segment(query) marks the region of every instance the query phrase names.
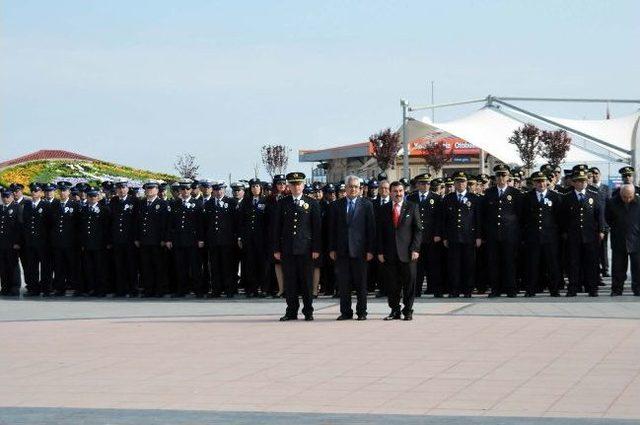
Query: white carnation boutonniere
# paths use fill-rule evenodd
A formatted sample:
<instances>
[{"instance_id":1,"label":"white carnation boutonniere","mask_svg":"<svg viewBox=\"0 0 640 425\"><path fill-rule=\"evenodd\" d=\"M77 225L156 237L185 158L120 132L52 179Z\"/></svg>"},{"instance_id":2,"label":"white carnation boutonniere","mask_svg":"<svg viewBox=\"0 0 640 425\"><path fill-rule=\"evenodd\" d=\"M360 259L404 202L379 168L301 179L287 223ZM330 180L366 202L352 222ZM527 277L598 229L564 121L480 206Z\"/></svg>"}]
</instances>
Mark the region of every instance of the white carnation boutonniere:
<instances>
[{"instance_id":1,"label":"white carnation boutonniere","mask_svg":"<svg viewBox=\"0 0 640 425\"><path fill-rule=\"evenodd\" d=\"M39 208L38 211L39 214L42 214L43 210L42 208Z\"/></svg>"},{"instance_id":2,"label":"white carnation boutonniere","mask_svg":"<svg viewBox=\"0 0 640 425\"><path fill-rule=\"evenodd\" d=\"M591 206L594 202L593 198L589 198L588 201L588 202Z\"/></svg>"},{"instance_id":3,"label":"white carnation boutonniere","mask_svg":"<svg viewBox=\"0 0 640 425\"><path fill-rule=\"evenodd\" d=\"M544 204L550 207L553 205L552 201L549 199L548 198L544 198Z\"/></svg>"},{"instance_id":4,"label":"white carnation boutonniere","mask_svg":"<svg viewBox=\"0 0 640 425\"><path fill-rule=\"evenodd\" d=\"M133 205L131 204L125 204L124 209L124 211L131 210L133 207Z\"/></svg>"},{"instance_id":5,"label":"white carnation boutonniere","mask_svg":"<svg viewBox=\"0 0 640 425\"><path fill-rule=\"evenodd\" d=\"M229 204L225 202L225 203L222 204L224 209L228 209L229 205Z\"/></svg>"},{"instance_id":6,"label":"white carnation boutonniere","mask_svg":"<svg viewBox=\"0 0 640 425\"><path fill-rule=\"evenodd\" d=\"M264 210L265 208L265 204L259 203L257 206L258 209L260 210Z\"/></svg>"},{"instance_id":7,"label":"white carnation boutonniere","mask_svg":"<svg viewBox=\"0 0 640 425\"><path fill-rule=\"evenodd\" d=\"M308 210L309 208L309 204L305 202L301 202L303 203L301 204L303 208L303 209Z\"/></svg>"},{"instance_id":8,"label":"white carnation boutonniere","mask_svg":"<svg viewBox=\"0 0 640 425\"><path fill-rule=\"evenodd\" d=\"M510 201L512 200L512 195L507 195L507 200Z\"/></svg>"},{"instance_id":9,"label":"white carnation boutonniere","mask_svg":"<svg viewBox=\"0 0 640 425\"><path fill-rule=\"evenodd\" d=\"M12 215L13 213L13 209L9 209L8 211L8 215Z\"/></svg>"},{"instance_id":10,"label":"white carnation boutonniere","mask_svg":"<svg viewBox=\"0 0 640 425\"><path fill-rule=\"evenodd\" d=\"M158 203L155 208L157 210L161 209L160 208L160 206Z\"/></svg>"}]
</instances>

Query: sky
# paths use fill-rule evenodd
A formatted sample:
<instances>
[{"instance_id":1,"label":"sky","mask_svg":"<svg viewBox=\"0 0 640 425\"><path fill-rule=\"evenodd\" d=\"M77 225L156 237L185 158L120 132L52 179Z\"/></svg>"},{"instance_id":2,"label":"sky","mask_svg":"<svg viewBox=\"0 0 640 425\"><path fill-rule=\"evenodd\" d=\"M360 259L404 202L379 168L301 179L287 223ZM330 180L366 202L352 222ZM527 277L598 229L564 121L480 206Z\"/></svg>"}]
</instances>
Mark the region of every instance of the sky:
<instances>
[{"instance_id":1,"label":"sky","mask_svg":"<svg viewBox=\"0 0 640 425\"><path fill-rule=\"evenodd\" d=\"M413 105L430 104L432 80L436 104L488 96L640 98L640 1L389 1L327 1L83 0L4 0L0 5L0 161L41 149L65 149L117 163L171 173L177 154L188 153L197 156L202 178L238 180L253 177L256 166L262 178L267 175L261 164L260 149L263 144L283 144L292 148L289 169L310 173L311 164L297 162L298 150L323 148L365 141L369 135L387 127L397 128L401 120L400 98L406 99ZM577 104L529 104L537 113L580 118L604 118L604 106ZM479 105L436 110L436 122L459 118ZM614 117L630 113L638 106L611 106Z\"/></svg>"}]
</instances>

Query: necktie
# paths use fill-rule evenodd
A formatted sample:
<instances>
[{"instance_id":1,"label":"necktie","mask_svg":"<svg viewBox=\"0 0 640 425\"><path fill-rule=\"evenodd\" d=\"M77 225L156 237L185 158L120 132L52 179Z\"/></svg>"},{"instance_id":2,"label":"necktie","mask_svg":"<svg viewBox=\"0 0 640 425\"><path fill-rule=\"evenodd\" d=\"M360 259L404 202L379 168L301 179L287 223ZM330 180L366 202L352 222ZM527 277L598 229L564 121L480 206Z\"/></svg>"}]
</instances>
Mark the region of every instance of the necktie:
<instances>
[{"instance_id":1,"label":"necktie","mask_svg":"<svg viewBox=\"0 0 640 425\"><path fill-rule=\"evenodd\" d=\"M254 199L253 204L255 208L258 204L258 199Z\"/></svg>"},{"instance_id":2,"label":"necktie","mask_svg":"<svg viewBox=\"0 0 640 425\"><path fill-rule=\"evenodd\" d=\"M149 202L148 200L147 205L149 208L152 204L152 202L150 201Z\"/></svg>"},{"instance_id":3,"label":"necktie","mask_svg":"<svg viewBox=\"0 0 640 425\"><path fill-rule=\"evenodd\" d=\"M351 221L351 219L352 219L355 207L355 200L348 200L348 209L347 207L348 220Z\"/></svg>"},{"instance_id":4,"label":"necktie","mask_svg":"<svg viewBox=\"0 0 640 425\"><path fill-rule=\"evenodd\" d=\"M425 200L425 196L426 195L422 194L420 196L420 202L424 202Z\"/></svg>"},{"instance_id":5,"label":"necktie","mask_svg":"<svg viewBox=\"0 0 640 425\"><path fill-rule=\"evenodd\" d=\"M579 194L579 200L581 203L584 202L584 194L580 193Z\"/></svg>"},{"instance_id":6,"label":"necktie","mask_svg":"<svg viewBox=\"0 0 640 425\"><path fill-rule=\"evenodd\" d=\"M398 227L399 220L400 216L400 205L399 203L395 203L393 207L393 217L392 215L394 227Z\"/></svg>"},{"instance_id":7,"label":"necktie","mask_svg":"<svg viewBox=\"0 0 640 425\"><path fill-rule=\"evenodd\" d=\"M458 202L461 203L462 203L463 196L461 195L463 194L458 194Z\"/></svg>"},{"instance_id":8,"label":"necktie","mask_svg":"<svg viewBox=\"0 0 640 425\"><path fill-rule=\"evenodd\" d=\"M541 193L539 193L539 203L542 204L544 203L544 195Z\"/></svg>"},{"instance_id":9,"label":"necktie","mask_svg":"<svg viewBox=\"0 0 640 425\"><path fill-rule=\"evenodd\" d=\"M499 197L500 199L503 195L503 189L499 189Z\"/></svg>"},{"instance_id":10,"label":"necktie","mask_svg":"<svg viewBox=\"0 0 640 425\"><path fill-rule=\"evenodd\" d=\"M300 201L299 199L295 199L294 202L296 206L299 206L300 205Z\"/></svg>"}]
</instances>

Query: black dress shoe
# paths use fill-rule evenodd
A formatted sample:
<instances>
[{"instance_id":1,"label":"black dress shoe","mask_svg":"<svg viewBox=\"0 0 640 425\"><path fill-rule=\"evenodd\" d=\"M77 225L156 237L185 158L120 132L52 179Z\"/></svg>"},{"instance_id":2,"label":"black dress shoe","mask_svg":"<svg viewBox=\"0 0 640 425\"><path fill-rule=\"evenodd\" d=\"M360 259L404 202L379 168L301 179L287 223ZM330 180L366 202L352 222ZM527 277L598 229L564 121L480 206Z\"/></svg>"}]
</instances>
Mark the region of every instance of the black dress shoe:
<instances>
[{"instance_id":1,"label":"black dress shoe","mask_svg":"<svg viewBox=\"0 0 640 425\"><path fill-rule=\"evenodd\" d=\"M41 295L38 292L28 291L24 294L24 297L37 297Z\"/></svg>"},{"instance_id":2,"label":"black dress shoe","mask_svg":"<svg viewBox=\"0 0 640 425\"><path fill-rule=\"evenodd\" d=\"M610 273L607 271L606 271L602 273L602 277L609 278L607 277L611 277Z\"/></svg>"},{"instance_id":3,"label":"black dress shoe","mask_svg":"<svg viewBox=\"0 0 640 425\"><path fill-rule=\"evenodd\" d=\"M339 321L348 320L352 320L353 318L353 316L349 316L341 315L339 316L338 316L336 320Z\"/></svg>"},{"instance_id":4,"label":"black dress shoe","mask_svg":"<svg viewBox=\"0 0 640 425\"><path fill-rule=\"evenodd\" d=\"M443 294L434 294L434 298L443 298Z\"/></svg>"},{"instance_id":5,"label":"black dress shoe","mask_svg":"<svg viewBox=\"0 0 640 425\"><path fill-rule=\"evenodd\" d=\"M367 316L365 315L359 315L356 320L361 321L367 320Z\"/></svg>"},{"instance_id":6,"label":"black dress shoe","mask_svg":"<svg viewBox=\"0 0 640 425\"><path fill-rule=\"evenodd\" d=\"M495 292L491 292L488 294L488 298L495 298L500 297L500 294Z\"/></svg>"},{"instance_id":7,"label":"black dress shoe","mask_svg":"<svg viewBox=\"0 0 640 425\"><path fill-rule=\"evenodd\" d=\"M577 293L575 292L567 292L566 295L566 297L576 297L577 295Z\"/></svg>"},{"instance_id":8,"label":"black dress shoe","mask_svg":"<svg viewBox=\"0 0 640 425\"><path fill-rule=\"evenodd\" d=\"M557 292L551 292L550 295L550 297L560 297L560 294Z\"/></svg>"},{"instance_id":9,"label":"black dress shoe","mask_svg":"<svg viewBox=\"0 0 640 425\"><path fill-rule=\"evenodd\" d=\"M314 319L313 315L311 314L307 315L306 314L304 320L307 321L313 321Z\"/></svg>"},{"instance_id":10,"label":"black dress shoe","mask_svg":"<svg viewBox=\"0 0 640 425\"><path fill-rule=\"evenodd\" d=\"M591 292L587 295L590 297L597 297L599 296L598 292Z\"/></svg>"},{"instance_id":11,"label":"black dress shoe","mask_svg":"<svg viewBox=\"0 0 640 425\"><path fill-rule=\"evenodd\" d=\"M621 296L623 294L619 292L611 292L610 296L613 297L617 296Z\"/></svg>"},{"instance_id":12,"label":"black dress shoe","mask_svg":"<svg viewBox=\"0 0 640 425\"><path fill-rule=\"evenodd\" d=\"M411 321L412 319L412 314L405 314L403 320L406 321Z\"/></svg>"},{"instance_id":13,"label":"black dress shoe","mask_svg":"<svg viewBox=\"0 0 640 425\"><path fill-rule=\"evenodd\" d=\"M464 298L472 298L472 294L470 293L466 293L465 295L464 293Z\"/></svg>"},{"instance_id":14,"label":"black dress shoe","mask_svg":"<svg viewBox=\"0 0 640 425\"><path fill-rule=\"evenodd\" d=\"M294 316L289 316L285 315L280 318L279 321L286 321L297 320L298 318Z\"/></svg>"},{"instance_id":15,"label":"black dress shoe","mask_svg":"<svg viewBox=\"0 0 640 425\"><path fill-rule=\"evenodd\" d=\"M528 293L525 293L524 297L535 297L536 295L537 294L530 292L526 292Z\"/></svg>"},{"instance_id":16,"label":"black dress shoe","mask_svg":"<svg viewBox=\"0 0 640 425\"><path fill-rule=\"evenodd\" d=\"M400 320L401 318L401 317L400 313L391 313L391 314L384 318L383 320Z\"/></svg>"}]
</instances>

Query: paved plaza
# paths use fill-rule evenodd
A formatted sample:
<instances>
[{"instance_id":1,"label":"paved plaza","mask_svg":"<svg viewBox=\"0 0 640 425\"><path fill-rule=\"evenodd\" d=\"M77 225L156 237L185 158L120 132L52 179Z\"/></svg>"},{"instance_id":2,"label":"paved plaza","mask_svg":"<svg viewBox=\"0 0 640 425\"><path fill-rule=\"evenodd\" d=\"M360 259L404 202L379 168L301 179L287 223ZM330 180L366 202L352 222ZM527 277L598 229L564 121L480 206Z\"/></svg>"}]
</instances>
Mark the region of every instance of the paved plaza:
<instances>
[{"instance_id":1,"label":"paved plaza","mask_svg":"<svg viewBox=\"0 0 640 425\"><path fill-rule=\"evenodd\" d=\"M283 300L85 300L0 300L0 326L2 378L0 393L0 424L77 423L141 424L256 423L311 424L351 423L386 424L571 424L634 423L640 421L640 301L637 297L553 298L543 296L532 299L418 299L413 322L380 320L389 312L384 300L370 298L369 321L335 322L339 309L337 300L327 298L316 300L316 320L281 323L277 320L284 310Z\"/></svg>"}]
</instances>

